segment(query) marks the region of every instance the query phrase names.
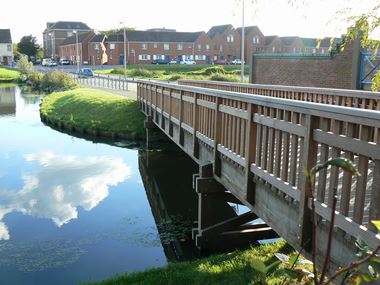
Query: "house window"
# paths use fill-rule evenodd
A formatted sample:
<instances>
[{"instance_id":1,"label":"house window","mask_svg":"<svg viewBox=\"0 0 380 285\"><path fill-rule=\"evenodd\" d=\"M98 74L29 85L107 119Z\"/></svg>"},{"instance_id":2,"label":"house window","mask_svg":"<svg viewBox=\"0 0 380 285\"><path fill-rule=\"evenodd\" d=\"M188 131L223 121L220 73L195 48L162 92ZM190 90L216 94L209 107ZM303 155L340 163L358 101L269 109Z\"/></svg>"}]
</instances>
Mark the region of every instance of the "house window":
<instances>
[{"instance_id":1,"label":"house window","mask_svg":"<svg viewBox=\"0 0 380 285\"><path fill-rule=\"evenodd\" d=\"M113 55L111 53L110 55L110 59L112 60L113 59Z\"/></svg>"},{"instance_id":2,"label":"house window","mask_svg":"<svg viewBox=\"0 0 380 285\"><path fill-rule=\"evenodd\" d=\"M73 36L73 33L71 32L67 32L67 37L69 37Z\"/></svg>"},{"instance_id":3,"label":"house window","mask_svg":"<svg viewBox=\"0 0 380 285\"><path fill-rule=\"evenodd\" d=\"M150 60L150 55L146 54L141 54L143 55L139 55L138 59L139 57L139 60Z\"/></svg>"},{"instance_id":4,"label":"house window","mask_svg":"<svg viewBox=\"0 0 380 285\"><path fill-rule=\"evenodd\" d=\"M206 50L209 51L210 49L210 45L208 44L206 44Z\"/></svg>"},{"instance_id":5,"label":"house window","mask_svg":"<svg viewBox=\"0 0 380 285\"><path fill-rule=\"evenodd\" d=\"M12 45L8 44L7 47L7 51L10 52L12 51Z\"/></svg>"},{"instance_id":6,"label":"house window","mask_svg":"<svg viewBox=\"0 0 380 285\"><path fill-rule=\"evenodd\" d=\"M217 56L215 54L214 59L215 60L217 60Z\"/></svg>"},{"instance_id":7,"label":"house window","mask_svg":"<svg viewBox=\"0 0 380 285\"><path fill-rule=\"evenodd\" d=\"M203 60L203 56L201 55L195 55L195 60Z\"/></svg>"},{"instance_id":8,"label":"house window","mask_svg":"<svg viewBox=\"0 0 380 285\"><path fill-rule=\"evenodd\" d=\"M157 42L156 44L155 42L153 45L154 48L157 48L158 46Z\"/></svg>"},{"instance_id":9,"label":"house window","mask_svg":"<svg viewBox=\"0 0 380 285\"><path fill-rule=\"evenodd\" d=\"M115 49L115 45L116 44L112 43L110 45L110 50L111 50Z\"/></svg>"},{"instance_id":10,"label":"house window","mask_svg":"<svg viewBox=\"0 0 380 285\"><path fill-rule=\"evenodd\" d=\"M223 45L220 45L219 47L219 51L222 52L223 50Z\"/></svg>"},{"instance_id":11,"label":"house window","mask_svg":"<svg viewBox=\"0 0 380 285\"><path fill-rule=\"evenodd\" d=\"M230 33L227 37L227 42L229 43L233 43L234 39L233 35L231 34Z\"/></svg>"},{"instance_id":12,"label":"house window","mask_svg":"<svg viewBox=\"0 0 380 285\"><path fill-rule=\"evenodd\" d=\"M313 54L317 53L316 52L316 48L313 48Z\"/></svg>"},{"instance_id":13,"label":"house window","mask_svg":"<svg viewBox=\"0 0 380 285\"><path fill-rule=\"evenodd\" d=\"M325 54L325 49L323 48L321 48L321 54Z\"/></svg>"},{"instance_id":14,"label":"house window","mask_svg":"<svg viewBox=\"0 0 380 285\"><path fill-rule=\"evenodd\" d=\"M193 44L189 44L188 47L190 49L194 48L193 47Z\"/></svg>"},{"instance_id":15,"label":"house window","mask_svg":"<svg viewBox=\"0 0 380 285\"><path fill-rule=\"evenodd\" d=\"M142 42L141 47L143 50L147 49L147 44L146 43L143 43Z\"/></svg>"},{"instance_id":16,"label":"house window","mask_svg":"<svg viewBox=\"0 0 380 285\"><path fill-rule=\"evenodd\" d=\"M177 50L182 50L183 48L183 44L182 43L178 43L177 46Z\"/></svg>"},{"instance_id":17,"label":"house window","mask_svg":"<svg viewBox=\"0 0 380 285\"><path fill-rule=\"evenodd\" d=\"M99 50L99 43L96 43L95 46L95 50Z\"/></svg>"},{"instance_id":18,"label":"house window","mask_svg":"<svg viewBox=\"0 0 380 285\"><path fill-rule=\"evenodd\" d=\"M276 49L275 47L272 47L272 51L273 53L277 50Z\"/></svg>"},{"instance_id":19,"label":"house window","mask_svg":"<svg viewBox=\"0 0 380 285\"><path fill-rule=\"evenodd\" d=\"M169 50L169 43L164 43L164 50Z\"/></svg>"},{"instance_id":20,"label":"house window","mask_svg":"<svg viewBox=\"0 0 380 285\"><path fill-rule=\"evenodd\" d=\"M259 44L260 42L260 40L258 36L254 36L256 37L253 37L252 42L253 40L253 44Z\"/></svg>"},{"instance_id":21,"label":"house window","mask_svg":"<svg viewBox=\"0 0 380 285\"><path fill-rule=\"evenodd\" d=\"M202 49L202 45L200 44L198 44L198 50L201 50Z\"/></svg>"}]
</instances>

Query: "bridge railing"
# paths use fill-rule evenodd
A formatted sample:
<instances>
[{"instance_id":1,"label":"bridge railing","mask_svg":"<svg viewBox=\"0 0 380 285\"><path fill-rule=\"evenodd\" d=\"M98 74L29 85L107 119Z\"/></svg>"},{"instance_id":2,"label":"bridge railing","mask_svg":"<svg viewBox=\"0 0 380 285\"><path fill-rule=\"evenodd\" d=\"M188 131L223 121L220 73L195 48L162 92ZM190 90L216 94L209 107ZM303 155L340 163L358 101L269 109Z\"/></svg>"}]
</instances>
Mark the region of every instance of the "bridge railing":
<instances>
[{"instance_id":1,"label":"bridge railing","mask_svg":"<svg viewBox=\"0 0 380 285\"><path fill-rule=\"evenodd\" d=\"M184 85L222 90L236 92L253 94L279 98L292 99L311 102L359 108L374 110L380 110L380 92L373 92L357 90L349 90L324 88L304 87L290 86L272 85L254 84L238 83L214 81L181 80L180 80L177 82L181 85Z\"/></svg>"},{"instance_id":2,"label":"bridge railing","mask_svg":"<svg viewBox=\"0 0 380 285\"><path fill-rule=\"evenodd\" d=\"M330 221L332 200L335 194L339 197L336 219L337 227L354 237L360 236L370 245L376 246L379 239L369 221L380 218L380 137L378 131L380 127L380 112L377 111L263 96L180 85L152 82L142 80L138 82L138 98L145 113L152 116L160 127L157 118L165 119L180 129L178 137L171 137L178 145L183 146L183 132L192 135L194 144L190 153L195 159L199 158L199 143L213 150L214 156L214 176L221 176L221 161L226 159L244 171L246 179L242 189L230 190L243 199L247 199L253 189L250 183L254 178L271 185L283 193L284 198L299 202L299 221L301 242L310 238L310 218L310 196L303 172L318 163L323 163L329 159L341 156L349 158L357 164L361 177L355 177L335 167L329 167L318 174L315 187L317 191L316 212L324 220Z\"/></svg>"}]
</instances>

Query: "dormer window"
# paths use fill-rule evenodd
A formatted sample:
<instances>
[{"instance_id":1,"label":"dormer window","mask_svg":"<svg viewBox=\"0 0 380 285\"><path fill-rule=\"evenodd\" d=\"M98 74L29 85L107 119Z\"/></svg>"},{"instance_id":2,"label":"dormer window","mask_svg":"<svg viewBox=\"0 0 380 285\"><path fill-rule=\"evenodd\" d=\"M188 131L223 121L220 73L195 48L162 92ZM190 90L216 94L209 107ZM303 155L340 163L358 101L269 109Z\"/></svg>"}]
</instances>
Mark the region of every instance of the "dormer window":
<instances>
[{"instance_id":1,"label":"dormer window","mask_svg":"<svg viewBox=\"0 0 380 285\"><path fill-rule=\"evenodd\" d=\"M231 34L230 33L227 37L227 42L229 43L233 43L234 39L233 35Z\"/></svg>"}]
</instances>

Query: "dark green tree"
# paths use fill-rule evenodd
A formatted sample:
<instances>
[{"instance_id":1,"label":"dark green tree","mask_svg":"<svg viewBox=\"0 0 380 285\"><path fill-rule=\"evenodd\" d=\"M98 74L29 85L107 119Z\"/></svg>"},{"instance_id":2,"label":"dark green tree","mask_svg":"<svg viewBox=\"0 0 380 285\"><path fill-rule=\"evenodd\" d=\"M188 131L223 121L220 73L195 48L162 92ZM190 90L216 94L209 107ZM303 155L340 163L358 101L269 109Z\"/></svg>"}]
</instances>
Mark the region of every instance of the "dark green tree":
<instances>
[{"instance_id":1,"label":"dark green tree","mask_svg":"<svg viewBox=\"0 0 380 285\"><path fill-rule=\"evenodd\" d=\"M124 30L123 28L119 28L117 29L111 29L107 30L99 31L100 34L104 34L108 36L112 35L123 34ZM126 27L126 31L134 31L135 29L136 28Z\"/></svg>"},{"instance_id":2,"label":"dark green tree","mask_svg":"<svg viewBox=\"0 0 380 285\"><path fill-rule=\"evenodd\" d=\"M36 37L31 36L33 35L29 35L27 36L23 36L20 41L17 45L18 51L19 53L27 55L29 59L32 57L36 57L37 53L40 48L40 46L37 42Z\"/></svg>"}]
</instances>

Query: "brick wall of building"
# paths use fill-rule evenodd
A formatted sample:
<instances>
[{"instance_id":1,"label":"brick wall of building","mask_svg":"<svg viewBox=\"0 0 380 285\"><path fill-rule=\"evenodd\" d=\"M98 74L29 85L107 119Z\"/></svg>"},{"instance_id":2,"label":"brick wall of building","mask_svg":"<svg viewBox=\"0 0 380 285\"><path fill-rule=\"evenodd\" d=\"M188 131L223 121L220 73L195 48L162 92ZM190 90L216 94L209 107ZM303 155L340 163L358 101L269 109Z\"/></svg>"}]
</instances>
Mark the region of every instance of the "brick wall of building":
<instances>
[{"instance_id":1,"label":"brick wall of building","mask_svg":"<svg viewBox=\"0 0 380 285\"><path fill-rule=\"evenodd\" d=\"M252 69L250 81L257 84L292 85L297 86L320 87L350 89L355 89L358 83L357 72L359 68L357 60L359 56L359 49L357 46L358 43L348 43L343 51L331 56L308 56L270 55L253 55L252 60Z\"/></svg>"}]
</instances>

